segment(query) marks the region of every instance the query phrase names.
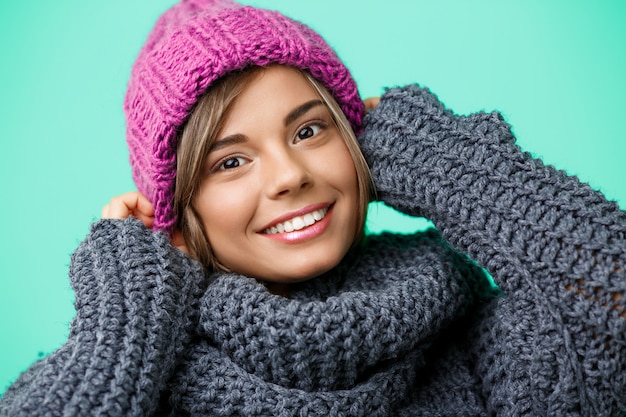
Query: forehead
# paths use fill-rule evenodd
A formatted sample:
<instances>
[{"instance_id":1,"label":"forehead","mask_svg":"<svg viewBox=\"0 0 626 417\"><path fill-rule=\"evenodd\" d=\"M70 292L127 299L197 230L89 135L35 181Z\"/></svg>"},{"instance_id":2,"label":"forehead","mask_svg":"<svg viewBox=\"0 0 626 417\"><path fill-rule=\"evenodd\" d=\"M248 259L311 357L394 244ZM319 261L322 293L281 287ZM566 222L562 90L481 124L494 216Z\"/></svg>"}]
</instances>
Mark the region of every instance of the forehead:
<instances>
[{"instance_id":1,"label":"forehead","mask_svg":"<svg viewBox=\"0 0 626 417\"><path fill-rule=\"evenodd\" d=\"M285 116L295 108L316 99L321 100L320 96L309 80L299 71L290 67L275 65L260 71L246 86L233 102L223 125L222 134L228 133L230 129L252 125L258 127L258 123L267 123L283 121ZM316 106L322 111L327 106Z\"/></svg>"},{"instance_id":2,"label":"forehead","mask_svg":"<svg viewBox=\"0 0 626 417\"><path fill-rule=\"evenodd\" d=\"M255 78L248 83L242 92L235 101L233 107L241 106L255 102L262 103L278 103L282 102L291 104L294 101L305 101L308 99L318 97L316 90L301 72L293 68L285 66L275 65L267 68L259 72Z\"/></svg>"}]
</instances>

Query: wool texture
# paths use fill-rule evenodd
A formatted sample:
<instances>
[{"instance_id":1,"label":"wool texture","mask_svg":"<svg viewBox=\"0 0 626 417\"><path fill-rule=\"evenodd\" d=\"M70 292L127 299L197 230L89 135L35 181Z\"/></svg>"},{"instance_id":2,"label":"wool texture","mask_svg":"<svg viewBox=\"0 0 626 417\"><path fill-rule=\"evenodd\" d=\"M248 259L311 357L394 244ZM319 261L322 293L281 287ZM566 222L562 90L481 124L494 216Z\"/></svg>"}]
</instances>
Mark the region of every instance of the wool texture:
<instances>
[{"instance_id":1,"label":"wool texture","mask_svg":"<svg viewBox=\"0 0 626 417\"><path fill-rule=\"evenodd\" d=\"M0 401L0 416L106 415L111 416L189 415L202 416L619 416L626 408L626 213L588 186L519 150L509 127L498 113L478 113L462 117L447 110L429 90L412 85L386 91L378 107L366 116L361 145L372 171L380 199L405 213L430 217L438 229L408 235L384 234L367 237L364 245L323 276L293 286L289 298L271 294L262 283L244 276L217 272L205 283L202 268L171 247L165 234L149 232L135 219L98 221L72 259L71 278L76 294L77 313L67 344L23 374ZM492 288L480 267L486 268L500 289Z\"/></svg>"},{"instance_id":2,"label":"wool texture","mask_svg":"<svg viewBox=\"0 0 626 417\"><path fill-rule=\"evenodd\" d=\"M183 0L164 13L158 20L138 56L133 67L124 103L127 126L127 141L133 178L137 187L153 204L155 211L155 229L171 233L177 220L173 206L174 188L176 173L176 152L178 136L198 99L217 79L227 74L250 66L287 65L307 71L323 84L339 104L355 132L360 132L364 105L359 96L356 84L349 71L321 36L305 25L274 11L244 6L228 0Z\"/></svg>"}]
</instances>

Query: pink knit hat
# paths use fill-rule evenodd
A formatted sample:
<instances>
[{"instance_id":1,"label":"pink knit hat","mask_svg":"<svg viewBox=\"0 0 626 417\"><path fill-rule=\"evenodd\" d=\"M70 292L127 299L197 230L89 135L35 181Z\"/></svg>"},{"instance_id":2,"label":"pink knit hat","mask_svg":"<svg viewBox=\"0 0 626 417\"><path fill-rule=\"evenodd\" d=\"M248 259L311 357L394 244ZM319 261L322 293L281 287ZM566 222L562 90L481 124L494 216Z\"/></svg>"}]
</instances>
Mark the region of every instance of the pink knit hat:
<instances>
[{"instance_id":1,"label":"pink knit hat","mask_svg":"<svg viewBox=\"0 0 626 417\"><path fill-rule=\"evenodd\" d=\"M232 71L249 66L264 66L274 63L288 65L306 70L324 84L342 108L356 133L360 131L363 106L355 83L348 70L321 37L311 29L274 11L242 6L229 0L183 0L161 15L133 66L124 105L127 121L127 142L129 147L133 178L139 190L153 203L155 210L154 229L171 233L177 221L173 206L173 199L175 182L177 136L199 97L218 78Z\"/></svg>"}]
</instances>

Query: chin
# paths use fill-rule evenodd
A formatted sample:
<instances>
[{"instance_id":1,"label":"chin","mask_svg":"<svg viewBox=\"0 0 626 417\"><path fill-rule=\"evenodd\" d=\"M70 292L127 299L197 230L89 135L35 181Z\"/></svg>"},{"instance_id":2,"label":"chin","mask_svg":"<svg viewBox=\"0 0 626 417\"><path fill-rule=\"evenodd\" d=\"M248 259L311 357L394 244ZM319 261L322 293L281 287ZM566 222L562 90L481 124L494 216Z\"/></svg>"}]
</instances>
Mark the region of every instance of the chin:
<instances>
[{"instance_id":1,"label":"chin","mask_svg":"<svg viewBox=\"0 0 626 417\"><path fill-rule=\"evenodd\" d=\"M281 270L279 274L273 278L267 278L266 280L268 281L284 283L298 283L313 279L335 268L340 262L343 257L333 257L322 259L315 263L307 262L300 265L292 265L287 271Z\"/></svg>"}]
</instances>

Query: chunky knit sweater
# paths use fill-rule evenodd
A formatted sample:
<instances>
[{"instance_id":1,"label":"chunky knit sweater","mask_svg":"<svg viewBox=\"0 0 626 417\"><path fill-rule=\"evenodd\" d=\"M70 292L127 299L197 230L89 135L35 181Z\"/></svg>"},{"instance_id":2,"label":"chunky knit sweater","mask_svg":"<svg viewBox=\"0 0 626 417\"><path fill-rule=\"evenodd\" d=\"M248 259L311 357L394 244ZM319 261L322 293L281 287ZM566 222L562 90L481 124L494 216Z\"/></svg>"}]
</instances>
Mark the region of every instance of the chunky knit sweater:
<instances>
[{"instance_id":1,"label":"chunky knit sweater","mask_svg":"<svg viewBox=\"0 0 626 417\"><path fill-rule=\"evenodd\" d=\"M497 113L455 116L428 91L414 85L387 91L378 107L367 116L365 133L359 138L382 201L408 214L430 217L439 229L408 235L384 234L370 237L331 272L293 287L289 297L274 295L255 279L219 272L205 279L202 268L170 245L165 235L148 231L137 219L98 221L73 255L69 277L76 294L76 314L67 343L21 375L0 401L0 414L15 416L142 416L147 415L240 416L619 416L626 408L626 213L578 180L543 164L518 148L508 126ZM488 270L500 289L492 289L481 267Z\"/></svg>"}]
</instances>

